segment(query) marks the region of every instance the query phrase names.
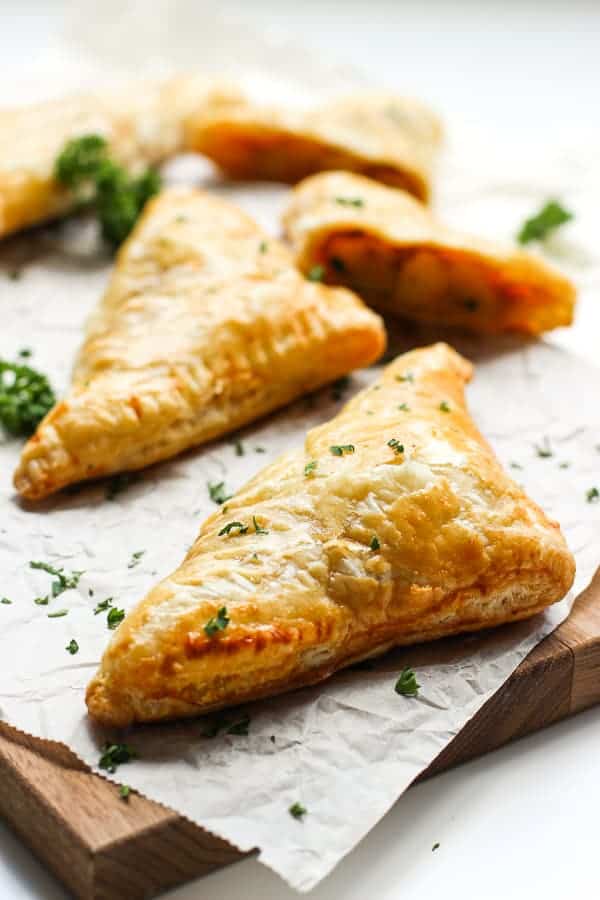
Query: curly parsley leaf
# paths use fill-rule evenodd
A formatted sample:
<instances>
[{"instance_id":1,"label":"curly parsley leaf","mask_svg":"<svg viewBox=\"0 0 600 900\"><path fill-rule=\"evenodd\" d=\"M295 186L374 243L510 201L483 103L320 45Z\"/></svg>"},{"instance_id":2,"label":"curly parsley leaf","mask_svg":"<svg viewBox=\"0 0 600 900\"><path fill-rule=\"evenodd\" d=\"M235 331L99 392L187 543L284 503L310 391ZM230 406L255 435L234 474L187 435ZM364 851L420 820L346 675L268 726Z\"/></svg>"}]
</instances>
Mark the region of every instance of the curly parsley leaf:
<instances>
[{"instance_id":1,"label":"curly parsley leaf","mask_svg":"<svg viewBox=\"0 0 600 900\"><path fill-rule=\"evenodd\" d=\"M347 197L339 196L335 198L335 202L339 205L360 208L364 206L364 200L359 197L354 198L352 197Z\"/></svg>"},{"instance_id":2,"label":"curly parsley leaf","mask_svg":"<svg viewBox=\"0 0 600 900\"><path fill-rule=\"evenodd\" d=\"M116 772L119 765L126 763L136 758L136 753L129 745L122 743L114 743L112 744L107 742L103 747L103 751L98 764L100 768L112 773Z\"/></svg>"},{"instance_id":3,"label":"curly parsley leaf","mask_svg":"<svg viewBox=\"0 0 600 900\"><path fill-rule=\"evenodd\" d=\"M393 450L396 455L400 455L404 453L404 445L395 438L391 438L387 443L388 446L393 449Z\"/></svg>"},{"instance_id":4,"label":"curly parsley leaf","mask_svg":"<svg viewBox=\"0 0 600 900\"><path fill-rule=\"evenodd\" d=\"M303 805L298 802L294 802L289 808L290 815L296 819L301 819L307 813L307 809Z\"/></svg>"},{"instance_id":5,"label":"curly parsley leaf","mask_svg":"<svg viewBox=\"0 0 600 900\"><path fill-rule=\"evenodd\" d=\"M125 609L119 609L115 607L110 607L107 617L107 626L110 630L114 630L118 627L125 617Z\"/></svg>"},{"instance_id":6,"label":"curly parsley leaf","mask_svg":"<svg viewBox=\"0 0 600 900\"><path fill-rule=\"evenodd\" d=\"M343 456L347 454L353 454L355 451L355 446L351 444L345 445L333 445L329 448L332 455L337 456Z\"/></svg>"},{"instance_id":7,"label":"curly parsley leaf","mask_svg":"<svg viewBox=\"0 0 600 900\"><path fill-rule=\"evenodd\" d=\"M395 689L396 693L406 696L416 696L420 687L420 686L417 682L415 673L412 668L405 668L401 673L395 685Z\"/></svg>"},{"instance_id":8,"label":"curly parsley leaf","mask_svg":"<svg viewBox=\"0 0 600 900\"><path fill-rule=\"evenodd\" d=\"M586 493L586 499L588 503L592 503L600 501L600 492L597 487L593 486L595 487L590 488Z\"/></svg>"},{"instance_id":9,"label":"curly parsley leaf","mask_svg":"<svg viewBox=\"0 0 600 900\"><path fill-rule=\"evenodd\" d=\"M56 580L52 582L51 589L52 597L56 597L67 590L76 588L78 586L80 579L84 572L75 570L69 574L65 573L63 568L57 568L50 564L42 561L30 561L30 568L35 569L42 570L56 577Z\"/></svg>"},{"instance_id":10,"label":"curly parsley leaf","mask_svg":"<svg viewBox=\"0 0 600 900\"><path fill-rule=\"evenodd\" d=\"M28 436L32 434L40 421L55 404L55 395L46 377L27 365L0 360L0 423L6 432L15 436Z\"/></svg>"},{"instance_id":11,"label":"curly parsley leaf","mask_svg":"<svg viewBox=\"0 0 600 900\"><path fill-rule=\"evenodd\" d=\"M223 481L215 483L208 482L207 486L210 498L216 505L221 505L231 498L232 495L226 493L225 483Z\"/></svg>"},{"instance_id":12,"label":"curly parsley leaf","mask_svg":"<svg viewBox=\"0 0 600 900\"><path fill-rule=\"evenodd\" d=\"M573 213L565 209L559 202L553 200L546 203L538 213L525 221L518 234L517 239L519 243L524 244L534 241L542 241L557 228L570 221L574 218Z\"/></svg>"},{"instance_id":13,"label":"curly parsley leaf","mask_svg":"<svg viewBox=\"0 0 600 900\"><path fill-rule=\"evenodd\" d=\"M214 637L217 633L226 629L230 621L230 620L227 614L227 608L223 606L218 609L216 616L210 618L204 627L204 631L209 638Z\"/></svg>"},{"instance_id":14,"label":"curly parsley leaf","mask_svg":"<svg viewBox=\"0 0 600 900\"><path fill-rule=\"evenodd\" d=\"M75 639L71 639L69 643L65 648L71 655L75 655L79 651L79 647L78 643Z\"/></svg>"}]
</instances>

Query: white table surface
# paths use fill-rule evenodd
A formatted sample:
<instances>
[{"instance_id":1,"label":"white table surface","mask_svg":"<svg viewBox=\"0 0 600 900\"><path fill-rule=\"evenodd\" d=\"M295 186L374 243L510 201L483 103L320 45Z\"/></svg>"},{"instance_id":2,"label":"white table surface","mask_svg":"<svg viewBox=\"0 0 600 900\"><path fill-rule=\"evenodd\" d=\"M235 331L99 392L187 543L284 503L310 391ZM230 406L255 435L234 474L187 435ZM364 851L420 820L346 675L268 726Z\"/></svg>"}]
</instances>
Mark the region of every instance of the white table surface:
<instances>
[{"instance_id":1,"label":"white table surface","mask_svg":"<svg viewBox=\"0 0 600 900\"><path fill-rule=\"evenodd\" d=\"M600 873L597 866L600 795L600 708L587 712L411 789L361 844L310 896L315 900L378 898L410 900L491 900L529 898L584 900L600 896ZM277 25L290 31L300 42L360 65L386 84L434 103L447 120L456 115L495 129L500 125L526 140L566 133L600 136L600 2L507 0L431 0L427 3L386 0L221 0L220 8L251 15L256 27ZM258 862L250 860L168 893L169 900L243 898L247 900L290 900L298 896ZM0 54L18 60L42 47L62 13L59 1L0 0ZM68 895L5 826L0 823L0 900L64 900ZM597 362L600 315L593 310L563 341Z\"/></svg>"}]
</instances>

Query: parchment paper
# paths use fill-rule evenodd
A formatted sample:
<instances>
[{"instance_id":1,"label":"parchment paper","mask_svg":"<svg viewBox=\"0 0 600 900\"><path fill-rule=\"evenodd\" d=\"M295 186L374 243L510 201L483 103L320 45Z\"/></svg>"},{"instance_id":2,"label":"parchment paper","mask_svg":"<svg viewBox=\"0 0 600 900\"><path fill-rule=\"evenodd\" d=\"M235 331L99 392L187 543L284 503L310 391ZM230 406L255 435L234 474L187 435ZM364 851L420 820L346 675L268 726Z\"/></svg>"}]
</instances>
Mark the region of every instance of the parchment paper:
<instances>
[{"instance_id":1,"label":"parchment paper","mask_svg":"<svg viewBox=\"0 0 600 900\"><path fill-rule=\"evenodd\" d=\"M600 372L570 352L550 342L482 341L414 328L391 335L394 352L444 336L478 364L468 397L475 419L513 475L560 524L577 559L577 582L568 599L534 620L493 632L390 653L371 669L350 669L320 686L249 706L249 734L207 738L203 721L132 730L124 737L140 756L113 776L244 849L260 848L260 859L295 887L306 891L322 879L382 816L417 776L500 686L533 646L563 619L575 595L588 584L600 560L600 503L586 502L586 491L600 484ZM22 731L67 744L94 768L107 735L91 727L85 715L84 690L111 635L104 614L93 615L95 604L109 597L126 611L179 563L205 515L213 510L206 482L223 480L232 491L283 450L301 442L307 429L331 417L341 405L327 388L241 433L243 456L227 438L152 469L112 500L106 500L106 485L94 485L29 508L18 503L10 479L21 448L16 440L0 445L0 594L13 602L0 605L0 717ZM22 346L33 349L32 365L49 374L58 392L64 389L85 320L105 285L111 261L98 254L90 224L73 222L10 241L0 249L0 356L11 359ZM599 158L558 154L542 166L521 159L520 168L497 168L481 149L487 138L458 131L439 178L438 206L448 220L500 238L512 234L521 220L550 195L559 195L577 211L577 221L549 248L581 285L583 305L593 303L600 285L600 255L586 243L582 224L598 210ZM187 161L170 167L172 177L206 183L236 199L276 233L285 190L274 186L235 187L216 183L208 167ZM51 576L28 567L31 559L85 572L78 587L39 607L32 599L49 591ZM422 688L413 700L394 693L395 678L404 665L413 665ZM254 38L254 51L267 68L270 52L285 69L282 51ZM374 368L353 376L345 398L378 376ZM288 807L297 800L309 810L301 822L289 816ZM226 57L227 27L220 22L221 54ZM100 48L92 63L99 68L110 61ZM81 648L73 657L64 649L73 637ZM230 55L237 53L239 33L234 27ZM550 446L552 456L539 456L535 445ZM53 619L47 613L66 607L69 615ZM492 136L497 155L510 153ZM7 276L14 268L22 273L17 281ZM145 552L131 569L133 553Z\"/></svg>"}]
</instances>

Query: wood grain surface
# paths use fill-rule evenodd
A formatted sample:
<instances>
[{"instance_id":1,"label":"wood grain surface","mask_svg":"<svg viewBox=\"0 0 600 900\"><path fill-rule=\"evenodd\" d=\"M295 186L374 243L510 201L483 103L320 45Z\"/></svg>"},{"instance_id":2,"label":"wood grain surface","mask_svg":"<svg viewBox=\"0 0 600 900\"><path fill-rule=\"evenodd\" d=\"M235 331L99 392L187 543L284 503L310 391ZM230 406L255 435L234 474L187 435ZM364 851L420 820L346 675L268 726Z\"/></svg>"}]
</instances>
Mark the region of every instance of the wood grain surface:
<instances>
[{"instance_id":1,"label":"wood grain surface","mask_svg":"<svg viewBox=\"0 0 600 900\"><path fill-rule=\"evenodd\" d=\"M0 723L0 813L31 848L79 899L86 900L137 900L154 897L161 891L241 859L243 854L163 806L132 793L127 804L120 799L114 785L91 773L64 745L43 743ZM600 702L600 570L591 586L578 599L568 620L533 650L505 684L428 767L423 779Z\"/></svg>"}]
</instances>

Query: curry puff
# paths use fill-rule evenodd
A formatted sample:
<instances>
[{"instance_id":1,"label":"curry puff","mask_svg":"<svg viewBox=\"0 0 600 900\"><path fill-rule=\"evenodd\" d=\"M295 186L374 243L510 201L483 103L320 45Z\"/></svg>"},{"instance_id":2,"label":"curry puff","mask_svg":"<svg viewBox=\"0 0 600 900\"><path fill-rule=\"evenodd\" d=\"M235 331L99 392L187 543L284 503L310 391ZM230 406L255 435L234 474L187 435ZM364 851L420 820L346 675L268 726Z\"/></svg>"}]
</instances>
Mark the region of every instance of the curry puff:
<instances>
[{"instance_id":1,"label":"curry puff","mask_svg":"<svg viewBox=\"0 0 600 900\"><path fill-rule=\"evenodd\" d=\"M325 282L350 287L377 310L427 323L449 325L483 333L519 332L532 335L572 323L576 291L569 280L537 256L460 234L441 224L431 212L406 193L353 174L338 172L318 175L303 181L294 191L283 221L295 248L299 267L305 271L318 270Z\"/></svg>"},{"instance_id":2,"label":"curry puff","mask_svg":"<svg viewBox=\"0 0 600 900\"><path fill-rule=\"evenodd\" d=\"M91 318L67 396L49 412L26 445L13 481L25 498L39 499L70 483L146 466L233 430L346 373L374 362L385 349L385 333L381 320L352 293L307 281L293 265L290 250L266 235L256 223L235 206L206 192L172 188L148 203L133 232L119 253L115 271L100 305Z\"/></svg>"},{"instance_id":3,"label":"curry puff","mask_svg":"<svg viewBox=\"0 0 600 900\"><path fill-rule=\"evenodd\" d=\"M319 682L343 667L398 646L528 618L563 597L572 583L575 564L558 526L506 475L466 411L464 389L472 366L444 343L398 356L375 384L355 396L333 420L309 432L303 446L285 454L257 475L205 523L179 568L156 586L119 626L87 691L87 706L94 719L117 726L201 713Z\"/></svg>"},{"instance_id":4,"label":"curry puff","mask_svg":"<svg viewBox=\"0 0 600 900\"><path fill-rule=\"evenodd\" d=\"M325 170L338 169L360 172L382 182L402 188L424 201L429 197L432 171L441 140L441 127L435 115L426 107L418 102L386 94L371 93L335 100L307 112L242 105L190 120L188 142L192 148L212 159L227 175L236 179L271 180L294 183L311 174Z\"/></svg>"},{"instance_id":5,"label":"curry puff","mask_svg":"<svg viewBox=\"0 0 600 900\"><path fill-rule=\"evenodd\" d=\"M55 163L66 143L72 139L91 134L103 137L107 141L111 157L134 172L145 165L159 163L185 148L185 124L191 114L198 118L243 101L237 89L196 75L181 75L163 81L145 82L104 93L77 96L20 108L0 110L0 237L68 213L74 204L74 197L55 178Z\"/></svg>"}]
</instances>

